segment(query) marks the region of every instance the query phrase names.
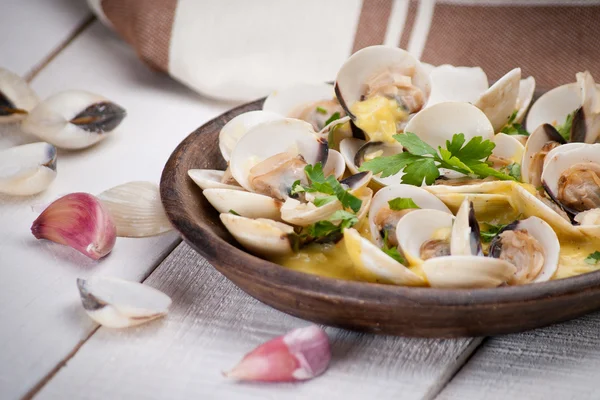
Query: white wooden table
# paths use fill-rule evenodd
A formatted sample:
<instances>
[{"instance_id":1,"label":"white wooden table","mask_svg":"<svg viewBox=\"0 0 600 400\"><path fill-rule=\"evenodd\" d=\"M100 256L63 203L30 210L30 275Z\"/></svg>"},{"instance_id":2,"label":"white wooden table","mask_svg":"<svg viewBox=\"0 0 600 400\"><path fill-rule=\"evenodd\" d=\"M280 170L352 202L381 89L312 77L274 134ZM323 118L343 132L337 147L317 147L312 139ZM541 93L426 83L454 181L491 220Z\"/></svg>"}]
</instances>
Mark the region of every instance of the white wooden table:
<instances>
[{"instance_id":1,"label":"white wooden table","mask_svg":"<svg viewBox=\"0 0 600 400\"><path fill-rule=\"evenodd\" d=\"M149 71L135 56L131 49L94 19L81 0L1 0L0 19L0 65L30 78L33 88L43 97L70 87L101 93L127 108L128 116L118 133L93 148L81 152L59 153L59 176L47 192L30 198L0 197L0 399L32 398L55 399L193 399L367 399L599 399L600 370L600 314L536 331L499 337L450 340L430 340L367 335L329 328L334 358L328 371L319 379L299 384L256 385L231 383L220 375L256 345L306 322L273 310L240 291L173 234L147 239L119 239L112 255L97 263L60 246L35 240L28 230L36 215L30 207L76 190L94 193L131 180L157 181L169 154L189 132L233 105L206 100L165 76ZM82 312L74 279L94 275L111 275L140 281L163 290L175 301L168 318L125 331L100 328ZM0 129L0 149L33 140L5 127Z\"/></svg>"}]
</instances>

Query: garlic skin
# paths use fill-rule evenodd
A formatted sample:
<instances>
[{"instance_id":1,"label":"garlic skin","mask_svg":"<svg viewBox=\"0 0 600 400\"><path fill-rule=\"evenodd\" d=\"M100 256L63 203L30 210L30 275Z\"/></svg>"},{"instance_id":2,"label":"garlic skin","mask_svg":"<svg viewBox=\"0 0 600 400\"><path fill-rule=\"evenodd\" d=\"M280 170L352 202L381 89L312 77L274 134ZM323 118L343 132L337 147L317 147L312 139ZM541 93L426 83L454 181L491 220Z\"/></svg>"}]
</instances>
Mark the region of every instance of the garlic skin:
<instances>
[{"instance_id":1,"label":"garlic skin","mask_svg":"<svg viewBox=\"0 0 600 400\"><path fill-rule=\"evenodd\" d=\"M80 149L88 147L106 138L108 133L114 131L126 116L126 111L118 105L101 96L88 92L76 90L71 90L58 93L39 103L22 122L21 128L26 132L34 135L60 148L69 149Z\"/></svg>"},{"instance_id":2,"label":"garlic skin","mask_svg":"<svg viewBox=\"0 0 600 400\"><path fill-rule=\"evenodd\" d=\"M71 247L92 259L97 260L107 255L113 248L116 241L116 229L113 221L109 213L98 199L89 193L73 193L62 197L50 204L33 223L31 227L32 234L38 239L45 239Z\"/></svg>"},{"instance_id":3,"label":"garlic skin","mask_svg":"<svg viewBox=\"0 0 600 400\"><path fill-rule=\"evenodd\" d=\"M101 193L98 197L111 216L115 224L117 232L117 236L124 237L145 237L157 235L170 231L173 229L167 217L160 199L159 186L153 182L135 181L123 184L107 190Z\"/></svg>"},{"instance_id":4,"label":"garlic skin","mask_svg":"<svg viewBox=\"0 0 600 400\"><path fill-rule=\"evenodd\" d=\"M50 184L54 181L57 173L56 169L57 153L56 148L48 143L38 142L14 147L0 151L0 193L12 195L25 196L36 194L47 189Z\"/></svg>"},{"instance_id":5,"label":"garlic skin","mask_svg":"<svg viewBox=\"0 0 600 400\"><path fill-rule=\"evenodd\" d=\"M162 292L149 286L140 283L109 277L96 276L89 279L76 279L83 307L88 315L96 322L106 327L115 328L124 328L139 325L161 317L167 314L168 309L172 302L171 298Z\"/></svg>"},{"instance_id":6,"label":"garlic skin","mask_svg":"<svg viewBox=\"0 0 600 400\"><path fill-rule=\"evenodd\" d=\"M275 382L288 382L306 380L313 378L323 373L327 368L331 359L329 339L326 333L316 325L295 329L284 335L271 340L261 345L246 355L231 371L223 373L226 377L235 379L239 381Z\"/></svg>"},{"instance_id":7,"label":"garlic skin","mask_svg":"<svg viewBox=\"0 0 600 400\"><path fill-rule=\"evenodd\" d=\"M12 123L23 119L38 103L39 99L35 92L30 87L24 79L8 70L0 67L0 123Z\"/></svg>"}]
</instances>

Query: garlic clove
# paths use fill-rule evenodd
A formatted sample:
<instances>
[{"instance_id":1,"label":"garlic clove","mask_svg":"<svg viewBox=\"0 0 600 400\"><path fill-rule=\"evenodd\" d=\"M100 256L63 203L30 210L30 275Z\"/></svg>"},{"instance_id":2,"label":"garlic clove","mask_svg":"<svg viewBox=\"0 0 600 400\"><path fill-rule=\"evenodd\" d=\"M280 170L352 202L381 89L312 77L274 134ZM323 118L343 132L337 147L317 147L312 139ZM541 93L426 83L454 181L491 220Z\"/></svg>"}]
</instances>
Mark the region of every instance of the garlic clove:
<instances>
[{"instance_id":1,"label":"garlic clove","mask_svg":"<svg viewBox=\"0 0 600 400\"><path fill-rule=\"evenodd\" d=\"M108 133L113 132L126 116L126 111L118 105L99 95L83 91L72 90L58 93L39 103L22 122L23 130L59 147L67 149L79 149L88 147L98 142L106 137Z\"/></svg>"},{"instance_id":2,"label":"garlic clove","mask_svg":"<svg viewBox=\"0 0 600 400\"><path fill-rule=\"evenodd\" d=\"M129 182L104 191L98 197L110 214L115 224L117 231L117 236L124 237L144 237L158 235L172 230L173 229L166 215L160 199L159 188L155 183L139 181L137 182Z\"/></svg>"},{"instance_id":3,"label":"garlic clove","mask_svg":"<svg viewBox=\"0 0 600 400\"><path fill-rule=\"evenodd\" d=\"M227 377L242 381L279 382L307 380L322 374L328 367L331 357L329 339L326 333L316 325L295 329L284 335L271 340L261 345L246 355L231 371L223 373Z\"/></svg>"},{"instance_id":4,"label":"garlic clove","mask_svg":"<svg viewBox=\"0 0 600 400\"><path fill-rule=\"evenodd\" d=\"M73 193L62 197L50 204L33 223L31 229L33 235L38 239L46 239L61 244L69 246L91 258L97 260L107 255L113 249L116 239L116 229L113 221L109 213L98 199L89 193Z\"/></svg>"},{"instance_id":5,"label":"garlic clove","mask_svg":"<svg viewBox=\"0 0 600 400\"><path fill-rule=\"evenodd\" d=\"M55 147L47 143L39 142L14 147L0 151L0 193L25 196L36 194L46 189L52 183L56 176L56 168L57 152Z\"/></svg>"},{"instance_id":6,"label":"garlic clove","mask_svg":"<svg viewBox=\"0 0 600 400\"><path fill-rule=\"evenodd\" d=\"M36 106L39 101L38 97L23 78L5 69L0 68L0 123L9 123L18 121L22 119Z\"/></svg>"},{"instance_id":7,"label":"garlic clove","mask_svg":"<svg viewBox=\"0 0 600 400\"><path fill-rule=\"evenodd\" d=\"M106 327L117 328L129 327L145 323L167 314L171 301L170 297L158 290L143 284L109 277L98 277L87 279L77 279L77 284L84 309L93 320Z\"/></svg>"}]
</instances>

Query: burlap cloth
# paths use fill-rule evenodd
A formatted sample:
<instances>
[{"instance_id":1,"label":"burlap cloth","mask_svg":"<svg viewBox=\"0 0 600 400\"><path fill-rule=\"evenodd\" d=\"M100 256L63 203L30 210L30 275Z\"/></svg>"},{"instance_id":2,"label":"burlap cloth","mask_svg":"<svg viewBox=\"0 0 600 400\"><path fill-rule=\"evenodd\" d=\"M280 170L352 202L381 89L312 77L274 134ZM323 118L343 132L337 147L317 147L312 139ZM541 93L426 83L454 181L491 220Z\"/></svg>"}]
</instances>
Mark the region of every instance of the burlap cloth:
<instances>
[{"instance_id":1,"label":"burlap cloth","mask_svg":"<svg viewBox=\"0 0 600 400\"><path fill-rule=\"evenodd\" d=\"M248 100L262 96L277 88L301 82L331 81L342 63L352 53L366 46L380 44L399 46L408 50L423 61L435 65L448 64L482 67L490 80L495 80L514 67L521 67L524 77L534 75L539 89L547 89L575 80L575 73L587 69L600 80L600 0L302 0L88 0L100 19L110 26L133 47L141 59L153 68L163 71L205 95L218 98Z\"/></svg>"}]
</instances>

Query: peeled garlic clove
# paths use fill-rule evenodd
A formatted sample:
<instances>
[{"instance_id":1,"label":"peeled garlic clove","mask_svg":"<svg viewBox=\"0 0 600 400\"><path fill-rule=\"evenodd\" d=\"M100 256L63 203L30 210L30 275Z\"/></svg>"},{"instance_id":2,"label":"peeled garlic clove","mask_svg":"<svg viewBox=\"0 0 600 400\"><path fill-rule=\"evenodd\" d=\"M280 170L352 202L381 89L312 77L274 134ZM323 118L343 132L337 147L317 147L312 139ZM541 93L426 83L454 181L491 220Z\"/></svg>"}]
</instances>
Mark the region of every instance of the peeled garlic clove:
<instances>
[{"instance_id":1,"label":"peeled garlic clove","mask_svg":"<svg viewBox=\"0 0 600 400\"><path fill-rule=\"evenodd\" d=\"M45 190L56 177L56 167L57 153L55 147L47 143L40 142L18 146L0 151L0 193L4 193L14 195L32 195Z\"/></svg>"},{"instance_id":2,"label":"peeled garlic clove","mask_svg":"<svg viewBox=\"0 0 600 400\"><path fill-rule=\"evenodd\" d=\"M227 377L242 381L277 382L283 382L307 380L322 374L327 368L331 358L330 346L327 334L315 324L308 327L296 329L284 335L271 340L261 345L244 357L241 362L230 371L223 374Z\"/></svg>"},{"instance_id":3,"label":"peeled garlic clove","mask_svg":"<svg viewBox=\"0 0 600 400\"><path fill-rule=\"evenodd\" d=\"M104 326L114 328L120 328L133 326L148 322L167 314L171 301L170 297L158 290L143 284L109 277L98 277L87 279L77 279L77 284L84 309L93 320Z\"/></svg>"},{"instance_id":4,"label":"peeled garlic clove","mask_svg":"<svg viewBox=\"0 0 600 400\"><path fill-rule=\"evenodd\" d=\"M35 93L21 77L5 69L0 68L0 123L8 123L17 121L22 119L35 107L39 100Z\"/></svg>"},{"instance_id":5,"label":"peeled garlic clove","mask_svg":"<svg viewBox=\"0 0 600 400\"><path fill-rule=\"evenodd\" d=\"M79 149L88 147L98 142L106 137L108 133L113 132L126 116L126 111L118 105L101 96L83 91L73 90L58 93L39 103L22 122L23 130L59 147L67 149Z\"/></svg>"},{"instance_id":6,"label":"peeled garlic clove","mask_svg":"<svg viewBox=\"0 0 600 400\"><path fill-rule=\"evenodd\" d=\"M113 249L116 239L116 229L113 221L109 213L98 199L89 193L72 193L60 198L49 205L32 224L31 230L33 235L38 239L46 239L61 244L69 246L91 258L97 260L107 255Z\"/></svg>"},{"instance_id":7,"label":"peeled garlic clove","mask_svg":"<svg viewBox=\"0 0 600 400\"><path fill-rule=\"evenodd\" d=\"M167 217L161 202L158 184L151 182L135 181L120 185L105 191L97 196L110 214L115 224L117 232L117 236L124 237L145 237L157 235L170 231L173 229Z\"/></svg>"}]
</instances>

